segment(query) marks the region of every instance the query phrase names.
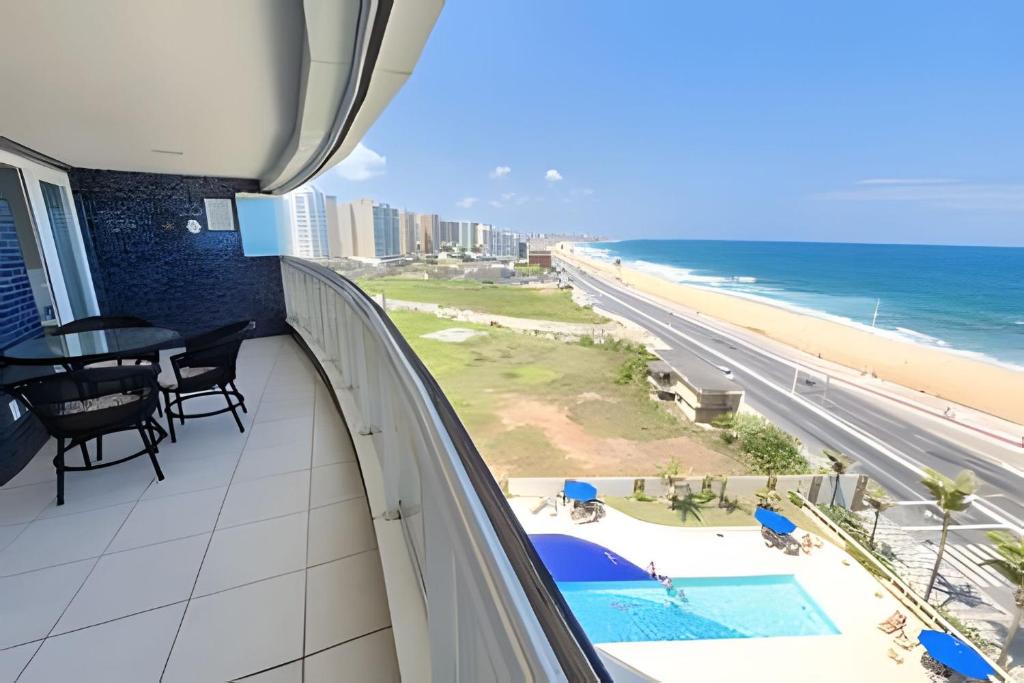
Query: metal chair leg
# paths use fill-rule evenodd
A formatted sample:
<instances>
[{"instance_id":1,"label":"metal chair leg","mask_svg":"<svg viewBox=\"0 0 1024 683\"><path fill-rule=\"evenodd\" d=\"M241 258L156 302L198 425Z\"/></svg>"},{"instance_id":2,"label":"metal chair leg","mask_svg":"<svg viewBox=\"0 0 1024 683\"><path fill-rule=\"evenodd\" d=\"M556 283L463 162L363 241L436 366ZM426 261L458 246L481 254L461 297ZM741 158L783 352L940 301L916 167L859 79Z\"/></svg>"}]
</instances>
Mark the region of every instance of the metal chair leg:
<instances>
[{"instance_id":1,"label":"metal chair leg","mask_svg":"<svg viewBox=\"0 0 1024 683\"><path fill-rule=\"evenodd\" d=\"M243 412L243 413L247 413L247 409L245 405L245 400L241 393L237 388L233 380L229 385L233 391L237 393L239 398L240 406Z\"/></svg>"},{"instance_id":2,"label":"metal chair leg","mask_svg":"<svg viewBox=\"0 0 1024 683\"><path fill-rule=\"evenodd\" d=\"M225 386L221 384L220 388L227 402L231 412L241 433L245 432L244 426L237 413L236 407L231 400L231 395L228 394Z\"/></svg>"},{"instance_id":3,"label":"metal chair leg","mask_svg":"<svg viewBox=\"0 0 1024 683\"><path fill-rule=\"evenodd\" d=\"M137 427L138 431L150 458L158 479L160 481L164 480L164 475L159 465L154 447L144 425L140 423Z\"/></svg>"},{"instance_id":4,"label":"metal chair leg","mask_svg":"<svg viewBox=\"0 0 1024 683\"><path fill-rule=\"evenodd\" d=\"M176 437L174 425L174 419L171 408L170 397L170 392L166 389L163 393L166 407L166 415L169 431L170 438L172 443L176 443ZM179 405L179 411L181 408L180 403Z\"/></svg>"},{"instance_id":5,"label":"metal chair leg","mask_svg":"<svg viewBox=\"0 0 1024 683\"><path fill-rule=\"evenodd\" d=\"M181 404L181 395L179 392L175 392L176 401L178 402L180 423L183 427L185 420L184 411Z\"/></svg>"},{"instance_id":6,"label":"metal chair leg","mask_svg":"<svg viewBox=\"0 0 1024 683\"><path fill-rule=\"evenodd\" d=\"M58 439L58 452L55 461L55 466L57 478L57 506L64 505L64 465L65 445L64 438Z\"/></svg>"},{"instance_id":7,"label":"metal chair leg","mask_svg":"<svg viewBox=\"0 0 1024 683\"><path fill-rule=\"evenodd\" d=\"M79 444L83 457L84 463L87 468L91 468L92 464L85 441L84 441Z\"/></svg>"},{"instance_id":8,"label":"metal chair leg","mask_svg":"<svg viewBox=\"0 0 1024 683\"><path fill-rule=\"evenodd\" d=\"M102 461L103 457L103 445L102 447L103 439L103 435L99 435L96 440L97 445L96 452L96 458L97 462Z\"/></svg>"}]
</instances>

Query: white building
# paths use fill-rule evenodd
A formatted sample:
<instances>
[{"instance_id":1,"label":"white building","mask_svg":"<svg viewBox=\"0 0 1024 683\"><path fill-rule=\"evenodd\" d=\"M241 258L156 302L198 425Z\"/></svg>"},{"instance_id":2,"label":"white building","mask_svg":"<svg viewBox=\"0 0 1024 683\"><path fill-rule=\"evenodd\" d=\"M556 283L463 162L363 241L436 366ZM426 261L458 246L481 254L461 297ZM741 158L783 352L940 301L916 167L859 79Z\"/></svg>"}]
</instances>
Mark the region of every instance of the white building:
<instances>
[{"instance_id":1,"label":"white building","mask_svg":"<svg viewBox=\"0 0 1024 683\"><path fill-rule=\"evenodd\" d=\"M291 226L291 243L293 255L305 258L323 258L328 256L328 237L325 195L311 185L305 185L287 195Z\"/></svg>"}]
</instances>

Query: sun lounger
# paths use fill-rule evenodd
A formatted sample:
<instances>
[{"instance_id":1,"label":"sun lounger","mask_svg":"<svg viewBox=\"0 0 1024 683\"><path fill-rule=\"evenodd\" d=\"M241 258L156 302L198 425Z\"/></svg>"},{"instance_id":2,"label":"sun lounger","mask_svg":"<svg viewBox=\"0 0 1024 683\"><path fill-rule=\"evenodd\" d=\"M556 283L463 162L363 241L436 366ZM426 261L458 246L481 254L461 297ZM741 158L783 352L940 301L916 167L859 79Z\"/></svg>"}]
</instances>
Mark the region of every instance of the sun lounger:
<instances>
[{"instance_id":1,"label":"sun lounger","mask_svg":"<svg viewBox=\"0 0 1024 683\"><path fill-rule=\"evenodd\" d=\"M905 650L911 651L919 645L919 641L915 638L912 639L907 637L904 633L899 633L894 640L894 643Z\"/></svg>"},{"instance_id":2,"label":"sun lounger","mask_svg":"<svg viewBox=\"0 0 1024 683\"><path fill-rule=\"evenodd\" d=\"M878 628L884 632L884 633L891 634L904 628L907 621L906 616L897 610L888 618L878 624Z\"/></svg>"},{"instance_id":3,"label":"sun lounger","mask_svg":"<svg viewBox=\"0 0 1024 683\"><path fill-rule=\"evenodd\" d=\"M569 506L571 519L577 523L595 522L605 515L604 504L597 497L596 487L589 483L571 480L565 480L561 496L566 505Z\"/></svg>"},{"instance_id":4,"label":"sun lounger","mask_svg":"<svg viewBox=\"0 0 1024 683\"><path fill-rule=\"evenodd\" d=\"M774 547L784 551L788 554L799 554L801 546L798 541L789 534L780 534L766 527L762 527L762 536L765 542L766 547Z\"/></svg>"}]
</instances>

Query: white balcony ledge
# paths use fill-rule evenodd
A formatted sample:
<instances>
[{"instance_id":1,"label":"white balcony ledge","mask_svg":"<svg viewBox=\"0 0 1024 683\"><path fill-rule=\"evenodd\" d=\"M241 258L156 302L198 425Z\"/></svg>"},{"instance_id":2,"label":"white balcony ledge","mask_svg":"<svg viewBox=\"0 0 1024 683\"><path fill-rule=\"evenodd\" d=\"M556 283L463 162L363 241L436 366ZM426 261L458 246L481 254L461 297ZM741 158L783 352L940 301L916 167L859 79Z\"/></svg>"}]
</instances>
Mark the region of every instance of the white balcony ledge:
<instances>
[{"instance_id":1,"label":"white balcony ledge","mask_svg":"<svg viewBox=\"0 0 1024 683\"><path fill-rule=\"evenodd\" d=\"M244 435L238 432L229 414L190 421L178 428L178 444L165 440L158 455L167 479L158 483L146 458L102 470L68 473L65 506L56 507L52 443L0 491L0 681L183 681L322 682L342 680L343 671L374 672L373 681L400 679L380 556L374 526L353 444L329 394L299 346L288 337L275 337L246 341L240 354L238 384L250 407ZM105 458L138 447L129 433L105 441Z\"/></svg>"}]
</instances>

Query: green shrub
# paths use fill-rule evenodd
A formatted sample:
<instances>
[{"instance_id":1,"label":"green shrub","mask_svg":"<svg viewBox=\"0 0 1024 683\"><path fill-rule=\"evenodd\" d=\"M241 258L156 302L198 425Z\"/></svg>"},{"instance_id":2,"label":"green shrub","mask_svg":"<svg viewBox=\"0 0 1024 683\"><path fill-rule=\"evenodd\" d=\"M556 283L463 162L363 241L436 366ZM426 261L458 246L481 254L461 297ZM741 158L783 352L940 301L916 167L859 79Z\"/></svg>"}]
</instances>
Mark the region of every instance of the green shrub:
<instances>
[{"instance_id":1,"label":"green shrub","mask_svg":"<svg viewBox=\"0 0 1024 683\"><path fill-rule=\"evenodd\" d=\"M721 417L717 423L724 426L720 436L727 444L738 443L741 451L747 456L752 471L757 474L803 474L809 472L809 465L800 452L800 443L796 438L774 425L757 416L743 413Z\"/></svg>"},{"instance_id":2,"label":"green shrub","mask_svg":"<svg viewBox=\"0 0 1024 683\"><path fill-rule=\"evenodd\" d=\"M670 477L674 477L679 475L681 467L680 461L675 457L671 457L664 465L658 465L657 473L661 478L666 479Z\"/></svg>"},{"instance_id":3,"label":"green shrub","mask_svg":"<svg viewBox=\"0 0 1024 683\"><path fill-rule=\"evenodd\" d=\"M643 356L634 352L623 362L619 369L616 379L616 383L621 384L642 383L646 380L647 372L647 359Z\"/></svg>"},{"instance_id":4,"label":"green shrub","mask_svg":"<svg viewBox=\"0 0 1024 683\"><path fill-rule=\"evenodd\" d=\"M579 345L586 347L590 347L594 346L594 339L589 335L582 335L579 339Z\"/></svg>"}]
</instances>

